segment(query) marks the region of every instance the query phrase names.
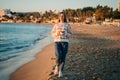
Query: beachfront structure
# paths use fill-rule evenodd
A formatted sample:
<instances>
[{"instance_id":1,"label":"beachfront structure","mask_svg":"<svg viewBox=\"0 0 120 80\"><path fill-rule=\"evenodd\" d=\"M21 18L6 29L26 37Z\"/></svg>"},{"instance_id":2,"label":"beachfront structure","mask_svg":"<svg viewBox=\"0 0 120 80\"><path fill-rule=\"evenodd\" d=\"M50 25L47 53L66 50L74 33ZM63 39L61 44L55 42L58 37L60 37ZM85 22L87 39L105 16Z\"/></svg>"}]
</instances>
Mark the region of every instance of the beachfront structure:
<instances>
[{"instance_id":1,"label":"beachfront structure","mask_svg":"<svg viewBox=\"0 0 120 80\"><path fill-rule=\"evenodd\" d=\"M6 15L10 17L12 17L10 9L3 9L1 10L0 11L0 17L4 17L2 16Z\"/></svg>"},{"instance_id":2,"label":"beachfront structure","mask_svg":"<svg viewBox=\"0 0 120 80\"><path fill-rule=\"evenodd\" d=\"M118 10L120 13L120 0L118 2Z\"/></svg>"}]
</instances>

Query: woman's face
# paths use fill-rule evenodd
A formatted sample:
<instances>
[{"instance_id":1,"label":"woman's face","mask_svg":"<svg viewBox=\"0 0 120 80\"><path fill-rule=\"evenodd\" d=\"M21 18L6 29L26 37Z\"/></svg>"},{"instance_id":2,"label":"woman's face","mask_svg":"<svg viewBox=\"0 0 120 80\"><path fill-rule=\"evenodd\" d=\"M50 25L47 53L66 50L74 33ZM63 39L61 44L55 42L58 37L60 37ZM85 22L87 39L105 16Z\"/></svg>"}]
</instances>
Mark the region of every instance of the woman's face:
<instances>
[{"instance_id":1,"label":"woman's face","mask_svg":"<svg viewBox=\"0 0 120 80\"><path fill-rule=\"evenodd\" d=\"M64 22L64 14L59 14L59 18L60 22Z\"/></svg>"}]
</instances>

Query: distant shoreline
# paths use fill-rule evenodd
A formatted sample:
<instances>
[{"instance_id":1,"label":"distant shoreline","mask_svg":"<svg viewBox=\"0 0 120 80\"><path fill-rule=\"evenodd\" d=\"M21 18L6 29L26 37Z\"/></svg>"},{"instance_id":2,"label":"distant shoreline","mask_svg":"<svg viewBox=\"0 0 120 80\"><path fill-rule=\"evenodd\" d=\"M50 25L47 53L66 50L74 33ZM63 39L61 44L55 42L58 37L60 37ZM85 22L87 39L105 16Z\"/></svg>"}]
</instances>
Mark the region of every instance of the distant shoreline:
<instances>
[{"instance_id":1,"label":"distant shoreline","mask_svg":"<svg viewBox=\"0 0 120 80\"><path fill-rule=\"evenodd\" d=\"M0 24L35 24L46 25L50 25L52 26L56 23L14 23L4 22L0 22Z\"/></svg>"}]
</instances>

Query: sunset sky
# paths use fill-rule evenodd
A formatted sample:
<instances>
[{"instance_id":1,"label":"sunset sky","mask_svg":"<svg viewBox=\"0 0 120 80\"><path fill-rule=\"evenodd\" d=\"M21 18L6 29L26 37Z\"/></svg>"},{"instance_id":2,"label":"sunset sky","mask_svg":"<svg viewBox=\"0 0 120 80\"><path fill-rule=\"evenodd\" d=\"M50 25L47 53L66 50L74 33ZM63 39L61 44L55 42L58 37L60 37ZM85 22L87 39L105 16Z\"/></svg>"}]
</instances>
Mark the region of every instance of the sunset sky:
<instances>
[{"instance_id":1,"label":"sunset sky","mask_svg":"<svg viewBox=\"0 0 120 80\"><path fill-rule=\"evenodd\" d=\"M61 11L61 10L70 8L74 9L86 7L90 6L95 7L99 4L103 6L108 5L108 6L113 8L115 10L117 7L118 9L118 0L0 0L0 10L3 9L11 9L12 11L21 12L32 12L37 11L41 12L39 11L51 10L55 10L55 9L59 11Z\"/></svg>"}]
</instances>

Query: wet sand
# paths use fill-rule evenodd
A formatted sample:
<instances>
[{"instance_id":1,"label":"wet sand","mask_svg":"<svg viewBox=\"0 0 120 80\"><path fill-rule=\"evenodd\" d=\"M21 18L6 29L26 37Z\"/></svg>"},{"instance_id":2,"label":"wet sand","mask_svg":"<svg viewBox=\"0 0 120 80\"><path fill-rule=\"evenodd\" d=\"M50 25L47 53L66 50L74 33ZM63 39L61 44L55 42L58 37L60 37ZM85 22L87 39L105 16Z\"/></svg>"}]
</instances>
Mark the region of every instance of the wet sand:
<instances>
[{"instance_id":1,"label":"wet sand","mask_svg":"<svg viewBox=\"0 0 120 80\"><path fill-rule=\"evenodd\" d=\"M54 64L55 64L55 61L52 59L56 58L54 56L54 44L51 44L49 45L43 49L40 53L39 52L37 56L36 54L36 59L26 64L21 67L11 75L10 80L47 80L49 76L49 72L50 73L52 69Z\"/></svg>"}]
</instances>

